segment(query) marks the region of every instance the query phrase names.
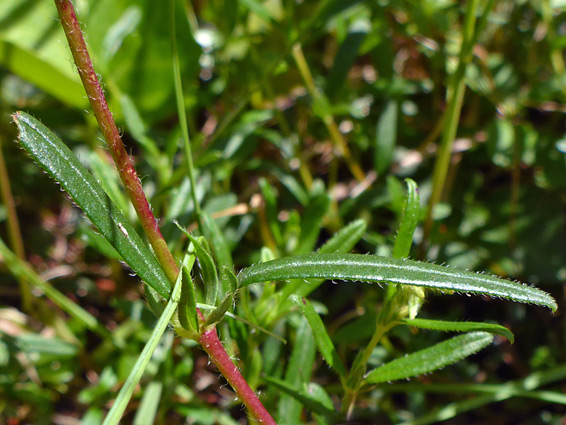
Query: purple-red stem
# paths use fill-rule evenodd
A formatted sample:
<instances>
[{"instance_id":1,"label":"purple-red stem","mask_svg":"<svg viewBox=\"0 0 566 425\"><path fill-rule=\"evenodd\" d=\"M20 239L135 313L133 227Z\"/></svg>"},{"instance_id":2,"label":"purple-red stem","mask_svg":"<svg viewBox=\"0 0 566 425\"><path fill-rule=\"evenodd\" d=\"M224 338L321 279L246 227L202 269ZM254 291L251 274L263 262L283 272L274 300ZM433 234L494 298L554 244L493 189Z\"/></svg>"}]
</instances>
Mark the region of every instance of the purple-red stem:
<instances>
[{"instance_id":1,"label":"purple-red stem","mask_svg":"<svg viewBox=\"0 0 566 425\"><path fill-rule=\"evenodd\" d=\"M236 391L248 409L251 415L263 424L270 425L277 425L276 423L259 399L256 394L249 386L235 365L230 358L219 340L216 329L214 328L204 332L201 336L199 342L208 354L222 374Z\"/></svg>"},{"instance_id":2,"label":"purple-red stem","mask_svg":"<svg viewBox=\"0 0 566 425\"><path fill-rule=\"evenodd\" d=\"M126 189L144 230L153 248L160 263L163 267L170 281L174 283L178 274L178 269L174 259L161 233L156 219L152 212L135 169L131 158L127 153L112 115L108 107L103 91L93 67L72 2L68 0L55 0L56 5L75 63L95 116L106 141L123 183Z\"/></svg>"},{"instance_id":3,"label":"purple-red stem","mask_svg":"<svg viewBox=\"0 0 566 425\"><path fill-rule=\"evenodd\" d=\"M68 0L55 0L56 5L75 63L95 116L109 148L123 183L133 204L143 228L154 250L161 265L172 283L176 281L179 271L174 259L161 233L156 219L152 212L131 159L126 151L92 64L72 2ZM212 360L237 393L249 410L250 414L262 423L269 425L277 425L231 360L219 339L215 328L203 332L199 341Z\"/></svg>"}]
</instances>

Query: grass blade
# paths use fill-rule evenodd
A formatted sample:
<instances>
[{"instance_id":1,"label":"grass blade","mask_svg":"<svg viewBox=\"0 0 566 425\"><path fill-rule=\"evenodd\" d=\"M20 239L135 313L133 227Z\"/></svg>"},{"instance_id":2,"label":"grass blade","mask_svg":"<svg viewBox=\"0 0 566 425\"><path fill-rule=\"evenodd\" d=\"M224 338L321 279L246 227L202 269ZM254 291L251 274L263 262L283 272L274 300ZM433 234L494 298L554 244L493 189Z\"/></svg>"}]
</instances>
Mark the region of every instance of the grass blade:
<instances>
[{"instance_id":1,"label":"grass blade","mask_svg":"<svg viewBox=\"0 0 566 425\"><path fill-rule=\"evenodd\" d=\"M536 288L523 284L495 277L490 275L457 270L433 264L403 259L396 259L369 255L347 254L316 254L286 257L263 263L259 263L243 270L239 276L241 286L247 286L254 283L276 280L322 278L352 281L387 282L475 294L481 294L504 298L518 302L531 303L545 306L555 311L557 307L556 301L548 294Z\"/></svg>"},{"instance_id":2,"label":"grass blade","mask_svg":"<svg viewBox=\"0 0 566 425\"><path fill-rule=\"evenodd\" d=\"M448 332L470 332L481 331L499 335L504 337L512 343L514 342L514 334L508 329L501 325L481 322L463 322L447 321L423 319L405 319L402 323L419 328L431 330L436 330Z\"/></svg>"},{"instance_id":3,"label":"grass blade","mask_svg":"<svg viewBox=\"0 0 566 425\"><path fill-rule=\"evenodd\" d=\"M409 378L431 372L458 361L480 350L491 343L493 339L493 335L486 332L473 332L444 341L422 350L394 360L370 372L365 378L365 382L371 384Z\"/></svg>"},{"instance_id":4,"label":"grass blade","mask_svg":"<svg viewBox=\"0 0 566 425\"><path fill-rule=\"evenodd\" d=\"M121 418L133 393L141 378L152 356L176 309L180 299L182 283L182 273L180 272L171 295L171 297L159 319L148 341L139 356L126 381L119 393L110 411L104 421L102 425L115 425L119 424ZM182 268L190 264L192 259L190 254L186 254L183 261Z\"/></svg>"},{"instance_id":5,"label":"grass blade","mask_svg":"<svg viewBox=\"0 0 566 425\"><path fill-rule=\"evenodd\" d=\"M51 177L57 181L83 211L100 232L111 244L138 276L163 297L168 299L170 290L170 283L153 254L143 242L134 229L96 181L65 144L46 127L31 116L23 112L18 112L13 116L19 130L19 141L21 145L37 164L46 170Z\"/></svg>"}]
</instances>

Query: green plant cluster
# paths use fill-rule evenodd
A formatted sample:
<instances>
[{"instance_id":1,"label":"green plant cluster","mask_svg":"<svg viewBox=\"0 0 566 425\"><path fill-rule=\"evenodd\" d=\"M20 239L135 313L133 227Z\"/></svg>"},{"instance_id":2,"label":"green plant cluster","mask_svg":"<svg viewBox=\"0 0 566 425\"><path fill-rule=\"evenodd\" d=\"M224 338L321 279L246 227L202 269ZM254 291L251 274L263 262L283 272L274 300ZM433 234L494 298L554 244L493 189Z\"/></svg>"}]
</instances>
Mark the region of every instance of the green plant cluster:
<instances>
[{"instance_id":1,"label":"green plant cluster","mask_svg":"<svg viewBox=\"0 0 566 425\"><path fill-rule=\"evenodd\" d=\"M179 271L174 282L131 203L104 141L70 54L54 3L48 1L16 0L0 3L0 423L166 424L182 423L230 425L267 422L263 405L278 425L333 425L353 420L370 424L489 423L561 424L566 398L561 387L566 375L563 293L566 276L566 142L563 129L566 76L563 53L566 6L561 0L532 2L487 0L396 2L260 0L74 1L90 54L122 137ZM259 395L259 409L245 387Z\"/></svg>"}]
</instances>

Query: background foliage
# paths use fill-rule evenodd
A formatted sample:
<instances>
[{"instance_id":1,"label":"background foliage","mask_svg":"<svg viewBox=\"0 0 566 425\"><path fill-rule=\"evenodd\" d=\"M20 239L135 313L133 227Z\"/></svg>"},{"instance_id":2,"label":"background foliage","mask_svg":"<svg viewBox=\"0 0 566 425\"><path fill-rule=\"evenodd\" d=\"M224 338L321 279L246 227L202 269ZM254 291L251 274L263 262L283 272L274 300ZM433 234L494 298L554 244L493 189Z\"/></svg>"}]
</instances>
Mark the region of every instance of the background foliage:
<instances>
[{"instance_id":1,"label":"background foliage","mask_svg":"<svg viewBox=\"0 0 566 425\"><path fill-rule=\"evenodd\" d=\"M348 223L361 218L368 226L354 251L390 255L405 196L403 178L410 177L419 184L424 218L445 107L446 87L456 66L466 2L442 1L397 2L257 0L202 0L177 6L176 33L198 176L197 193L206 212L215 215L238 269L266 257L265 246L278 256L310 252ZM130 277L114 252L94 233L84 217L12 142L16 135L9 114L23 108L59 134L88 167L117 204L135 224L135 216L121 190L85 98L51 2L36 0L0 2L0 138L21 225L27 260L55 286L99 319L123 345L117 349L42 298L30 314L21 311L18 284L0 263L1 300L0 321L0 413L6 423L97 423L133 364L156 320L142 300L138 279ZM425 259L465 269L484 270L536 284L558 298L562 312L566 277L566 157L565 120L566 72L562 51L566 38L566 17L563 1L480 1L480 28L467 74L463 108L442 202L434 209L435 222ZM169 11L161 2L124 0L75 1L92 56L154 209L167 239L180 259L184 241L173 220L189 225L194 210L182 155L174 92ZM245 292L246 316L291 342L287 344L231 319L222 323L229 347L252 386L261 388L263 400L270 411L310 424L318 421L282 392L273 379L291 380L332 403L340 384L315 351L312 333L298 310L279 322L270 285ZM428 299L419 317L497 321L516 333L514 346L502 338L479 355L413 383L481 383L501 385L565 363L566 332L563 312L553 316L541 308L472 298L437 296ZM139 425L154 414L156 423L245 423L240 406L199 349L166 333L125 420ZM422 386L382 385L360 397L358 417L371 423L397 423L427 417L449 402L478 407L452 419L450 423L559 423L565 406L540 398L514 398L490 405L498 397L473 396L471 389L436 395ZM384 294L375 285L323 284L309 296L348 365L373 333L372 325ZM444 339L438 332L396 328L372 356L373 366ZM340 158L339 139L347 141L352 160ZM410 257L419 258L420 230ZM356 181L356 166L368 177L363 183ZM0 204L0 220L6 220L7 208ZM563 383L552 388L564 392Z\"/></svg>"}]
</instances>

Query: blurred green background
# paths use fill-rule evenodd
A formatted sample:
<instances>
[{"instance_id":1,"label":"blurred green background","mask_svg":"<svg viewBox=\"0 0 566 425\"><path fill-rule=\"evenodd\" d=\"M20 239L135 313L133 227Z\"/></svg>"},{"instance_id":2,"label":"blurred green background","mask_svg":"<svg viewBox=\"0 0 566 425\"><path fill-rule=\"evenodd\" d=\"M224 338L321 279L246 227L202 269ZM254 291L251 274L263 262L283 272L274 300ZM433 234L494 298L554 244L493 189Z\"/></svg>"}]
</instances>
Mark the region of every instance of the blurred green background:
<instances>
[{"instance_id":1,"label":"blurred green background","mask_svg":"<svg viewBox=\"0 0 566 425\"><path fill-rule=\"evenodd\" d=\"M204 209L215 216L233 252L236 269L258 261L264 245L281 255L311 251L352 220L363 218L369 227L355 251L390 255L403 203L405 177L413 178L419 185L424 219L432 185L432 172L444 126L447 87L456 68L465 11L470 2L446 0L401 1L189 0L177 2L176 30L186 105L198 176L197 192ZM440 382L507 382L566 362L564 287L566 278L566 72L563 49L566 44L566 2L559 0L519 1L479 1L477 38L466 74L463 107L442 199L433 212L435 220L426 256L418 253L424 233L419 230L411 256L469 270L481 270L535 284L557 297L561 311L554 316L543 309L493 300L440 296L429 298L421 317L496 321L507 326L517 335L514 346L502 340L472 359L422 379ZM89 333L44 300L33 313L21 311L18 284L0 261L0 417L7 423L97 424L147 338L155 319L142 301L139 282L124 269L69 200L13 142L17 136L10 115L19 109L30 113L56 132L92 171L118 205L136 220L115 176L74 66L52 2L43 0L0 1L0 142L23 236L26 259L44 276L127 342L121 351ZM90 52L123 135L167 240L178 253L183 248L173 219L190 226L193 210L182 154L174 94L169 3L146 0L76 0L76 5ZM167 334L124 423L144 424L140 405L157 410L155 423L245 424L244 414L198 348ZM372 333L367 330L382 296L375 285L323 285L312 296L326 313L325 322L348 360ZM359 400L360 419L382 424L408 421L467 395L411 393L390 394L377 388ZM564 407L535 398L514 398L495 404L488 403L449 420L452 424L561 424ZM394 331L388 343L389 353L410 352L436 341L434 333ZM239 345L241 365L253 384L261 385L260 361ZM311 379L333 395L340 385L319 361ZM348 144L352 162L367 178L360 184L336 144L336 136ZM285 363L285 349L262 370L277 375ZM7 207L0 204L0 236L7 241ZM262 388L268 410L277 404L277 389ZM314 93L299 66L302 55L313 79ZM340 134L331 138L330 116ZM306 413L303 423L317 423ZM564 382L553 389L565 392Z\"/></svg>"}]
</instances>

